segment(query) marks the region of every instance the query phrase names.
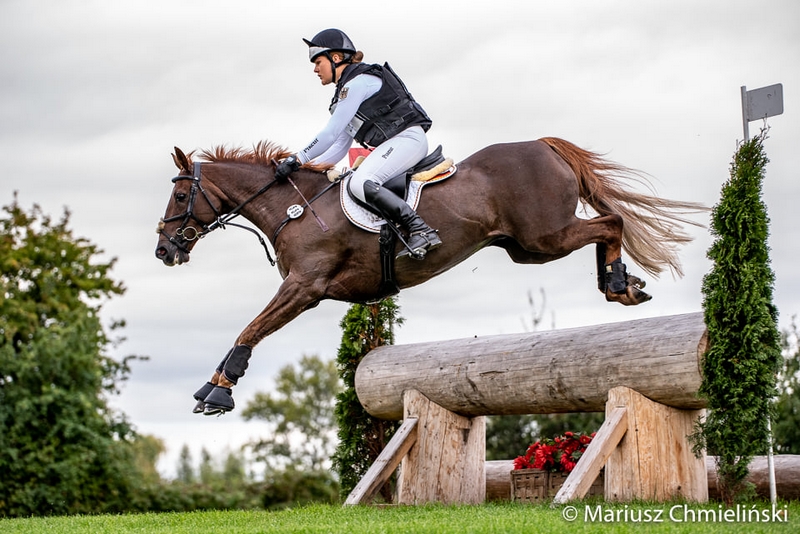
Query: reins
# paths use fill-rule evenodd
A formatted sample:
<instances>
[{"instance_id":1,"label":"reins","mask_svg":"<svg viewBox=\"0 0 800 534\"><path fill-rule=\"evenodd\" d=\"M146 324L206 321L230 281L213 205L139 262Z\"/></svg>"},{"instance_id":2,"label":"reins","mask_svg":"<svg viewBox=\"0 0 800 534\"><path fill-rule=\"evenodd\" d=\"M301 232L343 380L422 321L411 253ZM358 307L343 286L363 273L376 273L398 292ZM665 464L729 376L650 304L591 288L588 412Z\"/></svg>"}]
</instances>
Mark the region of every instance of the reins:
<instances>
[{"instance_id":1,"label":"reins","mask_svg":"<svg viewBox=\"0 0 800 534\"><path fill-rule=\"evenodd\" d=\"M341 176L334 181L330 183L321 191L308 200L305 197L299 190L292 180L288 179L301 197L316 219L323 232L328 231L328 227L316 213L311 206L312 203L338 184L346 174ZM287 211L287 217L279 224L274 233L272 241L274 242L280 233L290 221L302 215L302 209L298 210L299 206L293 204Z\"/></svg>"},{"instance_id":2,"label":"reins","mask_svg":"<svg viewBox=\"0 0 800 534\"><path fill-rule=\"evenodd\" d=\"M264 250L271 267L276 265L265 240L256 229L230 221L241 215L241 210L247 205L275 185L278 181L274 179L264 185L257 191L226 214L222 214L213 204L201 183L201 168L202 162L194 162L192 175L178 175L172 179L173 183L182 180L192 180L187 209L184 213L160 220L158 231L183 252L189 253L186 243L202 238L218 228L226 229L227 225L247 230L256 236ZM293 181L289 179L290 183L300 196L304 204L312 213L323 231L327 231L328 227L316 213L311 205L316 200L335 186L340 180L331 183L309 200L302 193ZM198 193L202 194L213 211L216 219L208 224L204 224L196 218L193 212ZM279 224L274 233L272 241L275 242L279 234L290 221L301 216L304 208L298 205L291 205L287 211L287 217ZM164 229L164 224L182 219L181 225L176 231L174 236L168 234ZM201 229L187 225L192 219L198 223Z\"/></svg>"},{"instance_id":3,"label":"reins","mask_svg":"<svg viewBox=\"0 0 800 534\"><path fill-rule=\"evenodd\" d=\"M185 243L201 239L217 228L225 229L229 225L249 231L257 237L264 250L271 266L275 266L276 264L263 237L254 229L247 226L231 222L234 218L238 217L245 206L272 187L276 183L274 179L266 184L259 190L226 214L221 214L211 201L201 183L201 170L202 162L194 162L193 167L193 176L179 175L172 179L172 183L182 180L192 180L187 209L184 213L161 220L158 231L172 243L181 250L188 253L189 251ZM198 220L193 213L198 191L202 194L213 211L216 219L209 224L205 224ZM181 225L173 237L164 231L164 224L183 218ZM200 224L201 230L186 224L192 219Z\"/></svg>"}]
</instances>

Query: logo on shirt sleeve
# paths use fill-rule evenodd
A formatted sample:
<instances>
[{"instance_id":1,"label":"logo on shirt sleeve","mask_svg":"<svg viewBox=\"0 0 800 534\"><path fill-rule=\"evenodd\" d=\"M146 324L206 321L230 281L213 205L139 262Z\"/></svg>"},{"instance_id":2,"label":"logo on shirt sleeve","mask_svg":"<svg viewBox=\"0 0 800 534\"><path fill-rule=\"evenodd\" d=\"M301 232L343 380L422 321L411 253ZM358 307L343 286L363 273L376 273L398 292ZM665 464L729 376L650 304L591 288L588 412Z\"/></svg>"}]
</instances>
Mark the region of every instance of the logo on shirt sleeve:
<instances>
[{"instance_id":1,"label":"logo on shirt sleeve","mask_svg":"<svg viewBox=\"0 0 800 534\"><path fill-rule=\"evenodd\" d=\"M343 87L340 91L339 95L339 99L342 100L346 99L348 92L349 87Z\"/></svg>"}]
</instances>

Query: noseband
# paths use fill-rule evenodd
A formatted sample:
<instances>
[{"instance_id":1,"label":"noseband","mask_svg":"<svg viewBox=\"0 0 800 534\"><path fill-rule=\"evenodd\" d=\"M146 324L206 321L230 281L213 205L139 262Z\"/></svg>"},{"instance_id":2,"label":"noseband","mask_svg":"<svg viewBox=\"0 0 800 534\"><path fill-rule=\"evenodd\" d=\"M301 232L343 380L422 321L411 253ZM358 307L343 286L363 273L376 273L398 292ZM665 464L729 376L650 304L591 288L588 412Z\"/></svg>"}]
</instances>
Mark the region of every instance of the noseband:
<instances>
[{"instance_id":1,"label":"noseband","mask_svg":"<svg viewBox=\"0 0 800 534\"><path fill-rule=\"evenodd\" d=\"M188 254L189 252L188 243L204 237L217 228L224 228L229 225L247 230L256 235L264 249L270 264L274 266L275 262L270 254L265 241L258 232L246 226L230 222L234 218L239 215L243 207L268 189L276 182L274 179L265 185L257 192L228 213L224 215L215 207L201 183L201 162L193 162L193 175L178 175L171 179L173 183L183 180L191 180L191 184L186 212L170 217L161 219L158 226L157 232L165 237L171 243L180 250ZM213 222L206 224L199 220L194 214L194 209L198 194L202 195L213 211L215 218ZM166 223L182 220L181 224L175 232L175 235L171 235L165 231ZM189 224L193 221L201 228Z\"/></svg>"},{"instance_id":2,"label":"noseband","mask_svg":"<svg viewBox=\"0 0 800 534\"><path fill-rule=\"evenodd\" d=\"M191 184L186 212L170 217L161 219L158 229L160 234L167 238L172 244L184 252L189 253L188 243L203 237L210 231L208 226L194 216L195 203L200 192L214 212L217 221L220 216L219 212L214 206L200 182L201 172L201 163L194 163L193 176L179 175L171 179L173 183L183 180L191 180ZM180 227L176 230L175 235L168 234L164 229L166 223L182 220ZM191 221L197 222L201 229L190 225Z\"/></svg>"}]
</instances>

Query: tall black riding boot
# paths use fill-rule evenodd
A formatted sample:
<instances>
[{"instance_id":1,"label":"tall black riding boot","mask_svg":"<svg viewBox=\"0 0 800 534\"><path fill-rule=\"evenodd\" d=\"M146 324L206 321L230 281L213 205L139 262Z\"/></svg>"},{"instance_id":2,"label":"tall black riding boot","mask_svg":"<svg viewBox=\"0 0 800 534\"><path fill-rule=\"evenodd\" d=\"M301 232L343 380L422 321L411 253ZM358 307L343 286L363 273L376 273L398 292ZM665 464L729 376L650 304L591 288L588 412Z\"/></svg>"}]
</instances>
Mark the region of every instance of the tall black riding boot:
<instances>
[{"instance_id":1,"label":"tall black riding boot","mask_svg":"<svg viewBox=\"0 0 800 534\"><path fill-rule=\"evenodd\" d=\"M403 227L409 232L408 248L400 252L396 257L408 256L412 258L422 260L428 251L443 244L435 230L429 227L419 215L402 199L376 182L368 180L364 185L364 194L366 202L392 223Z\"/></svg>"}]
</instances>

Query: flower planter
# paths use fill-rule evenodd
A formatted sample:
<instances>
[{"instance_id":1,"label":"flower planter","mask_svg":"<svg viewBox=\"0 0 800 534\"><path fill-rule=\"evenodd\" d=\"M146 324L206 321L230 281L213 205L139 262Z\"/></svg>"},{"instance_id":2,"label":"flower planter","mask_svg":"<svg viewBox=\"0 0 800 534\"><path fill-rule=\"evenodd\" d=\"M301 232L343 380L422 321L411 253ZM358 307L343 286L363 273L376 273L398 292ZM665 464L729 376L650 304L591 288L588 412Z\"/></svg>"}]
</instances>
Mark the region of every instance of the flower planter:
<instances>
[{"instance_id":1,"label":"flower planter","mask_svg":"<svg viewBox=\"0 0 800 534\"><path fill-rule=\"evenodd\" d=\"M569 474L564 472L550 472L538 469L520 469L511 471L512 499L516 502L541 503L551 502L566 480ZM604 479L603 470L599 475L585 496L604 496Z\"/></svg>"}]
</instances>

